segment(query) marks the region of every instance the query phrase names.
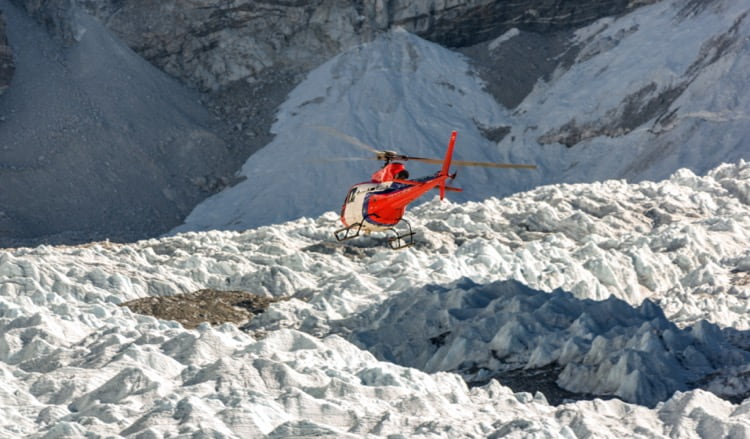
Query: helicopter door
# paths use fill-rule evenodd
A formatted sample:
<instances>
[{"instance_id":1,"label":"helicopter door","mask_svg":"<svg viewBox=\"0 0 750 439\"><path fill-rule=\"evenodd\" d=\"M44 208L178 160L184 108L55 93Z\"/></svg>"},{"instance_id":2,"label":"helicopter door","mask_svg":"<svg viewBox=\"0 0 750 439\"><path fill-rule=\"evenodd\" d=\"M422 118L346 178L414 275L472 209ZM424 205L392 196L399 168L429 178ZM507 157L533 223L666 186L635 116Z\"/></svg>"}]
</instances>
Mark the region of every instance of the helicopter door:
<instances>
[{"instance_id":1,"label":"helicopter door","mask_svg":"<svg viewBox=\"0 0 750 439\"><path fill-rule=\"evenodd\" d=\"M348 192L341 211L341 219L344 224L349 225L362 223L364 219L363 214L363 209L368 193L379 186L375 184L364 183L353 186Z\"/></svg>"},{"instance_id":2,"label":"helicopter door","mask_svg":"<svg viewBox=\"0 0 750 439\"><path fill-rule=\"evenodd\" d=\"M363 200L364 193L356 186L355 186L350 189L341 208L341 219L344 224L349 225L361 222L362 221L361 208L356 206L355 202Z\"/></svg>"}]
</instances>

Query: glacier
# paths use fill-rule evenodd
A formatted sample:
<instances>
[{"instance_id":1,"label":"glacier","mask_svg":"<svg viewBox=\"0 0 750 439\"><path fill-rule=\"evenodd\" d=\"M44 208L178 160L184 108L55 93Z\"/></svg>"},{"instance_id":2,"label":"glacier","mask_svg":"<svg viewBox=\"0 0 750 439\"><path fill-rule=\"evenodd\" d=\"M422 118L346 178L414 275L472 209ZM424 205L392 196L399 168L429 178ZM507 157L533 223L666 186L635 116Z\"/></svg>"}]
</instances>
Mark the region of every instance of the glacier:
<instances>
[{"instance_id":1,"label":"glacier","mask_svg":"<svg viewBox=\"0 0 750 439\"><path fill-rule=\"evenodd\" d=\"M744 437L750 435L750 343L748 313L750 163L721 164L703 177L684 169L664 181L634 183L612 180L597 183L548 185L500 199L460 203L431 199L409 212L419 243L403 251L391 251L376 233L344 246L331 237L338 218L334 213L241 231L190 232L127 244L97 242L84 245L5 249L0 252L0 412L0 437L184 437L197 435L223 437ZM270 297L285 297L242 326L227 324L186 329L178 323L135 313L120 304L137 297L174 295L204 288L242 290ZM503 379L525 373L532 382L541 370L565 394L552 403L541 390L512 390Z\"/></svg>"}]
</instances>

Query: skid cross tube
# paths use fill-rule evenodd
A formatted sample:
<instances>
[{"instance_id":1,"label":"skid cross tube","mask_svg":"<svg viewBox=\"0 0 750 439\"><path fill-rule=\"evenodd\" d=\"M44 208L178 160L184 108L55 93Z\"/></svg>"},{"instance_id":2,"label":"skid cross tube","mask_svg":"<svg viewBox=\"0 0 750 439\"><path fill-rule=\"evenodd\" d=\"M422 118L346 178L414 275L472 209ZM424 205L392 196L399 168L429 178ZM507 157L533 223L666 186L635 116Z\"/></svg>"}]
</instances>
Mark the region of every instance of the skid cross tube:
<instances>
[{"instance_id":1,"label":"skid cross tube","mask_svg":"<svg viewBox=\"0 0 750 439\"><path fill-rule=\"evenodd\" d=\"M408 228L408 232L400 233L393 228L389 230L394 232L395 236L389 237L387 241L390 248L396 250L403 249L414 245L414 237L415 233L412 229L409 222L402 219L401 222L405 223Z\"/></svg>"},{"instance_id":2,"label":"skid cross tube","mask_svg":"<svg viewBox=\"0 0 750 439\"><path fill-rule=\"evenodd\" d=\"M340 242L349 240L355 238L359 236L364 222L359 222L343 228L334 231L334 235L336 239Z\"/></svg>"}]
</instances>

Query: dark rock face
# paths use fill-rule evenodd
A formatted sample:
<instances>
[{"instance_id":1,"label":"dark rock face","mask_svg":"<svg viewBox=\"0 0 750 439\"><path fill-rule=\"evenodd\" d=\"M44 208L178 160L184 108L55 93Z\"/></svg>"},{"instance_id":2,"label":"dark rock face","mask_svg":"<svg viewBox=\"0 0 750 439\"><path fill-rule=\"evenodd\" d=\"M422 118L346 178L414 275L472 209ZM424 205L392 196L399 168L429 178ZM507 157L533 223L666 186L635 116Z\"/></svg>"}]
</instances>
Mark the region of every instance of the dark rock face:
<instances>
[{"instance_id":1,"label":"dark rock face","mask_svg":"<svg viewBox=\"0 0 750 439\"><path fill-rule=\"evenodd\" d=\"M72 45L66 45L33 20L20 8L1 0L0 5L7 18L7 35L14 48L15 72L12 85L0 98L0 246L72 243L108 238L114 241L131 241L161 234L180 224L195 205L231 182L239 162L246 160L248 154L226 144L215 132L211 115L199 102L199 95L157 69L114 38L97 20L78 11L74 17L76 26L81 31Z\"/></svg>"},{"instance_id":2,"label":"dark rock face","mask_svg":"<svg viewBox=\"0 0 750 439\"><path fill-rule=\"evenodd\" d=\"M15 68L13 57L13 52L8 43L6 35L6 24L4 15L0 11L0 95L7 89L10 84Z\"/></svg>"},{"instance_id":3,"label":"dark rock face","mask_svg":"<svg viewBox=\"0 0 750 439\"><path fill-rule=\"evenodd\" d=\"M486 84L486 89L498 102L511 109L519 105L532 90L538 79L548 80L551 73L562 63L569 63L578 52L577 48L569 43L572 33L569 29L543 33L539 33L520 30L503 44L496 47L490 41L459 49L472 61L473 67ZM486 136L490 140L498 141L502 138ZM510 64L507 60L514 60Z\"/></svg>"},{"instance_id":4,"label":"dark rock face","mask_svg":"<svg viewBox=\"0 0 750 439\"><path fill-rule=\"evenodd\" d=\"M239 80L256 81L279 72L306 71L347 47L362 41L371 33L366 23L361 22L356 6L344 1L332 0L317 0L309 2L287 1L242 1L229 3L177 0L158 2L143 0L117 1L100 1L84 0L81 4L142 56L171 75L178 77L202 90L217 90Z\"/></svg>"},{"instance_id":5,"label":"dark rock face","mask_svg":"<svg viewBox=\"0 0 750 439\"><path fill-rule=\"evenodd\" d=\"M77 32L73 18L74 10L73 11L74 0L11 0L11 2L22 8L35 20L39 23L44 25L51 34L60 39L66 44L72 44L76 38Z\"/></svg>"},{"instance_id":6,"label":"dark rock face","mask_svg":"<svg viewBox=\"0 0 750 439\"><path fill-rule=\"evenodd\" d=\"M521 44L514 47L525 55L515 59L528 64L515 69L504 68L507 57L516 53L496 53L489 59L478 59L474 64L499 102L511 108L518 104L532 88L535 81L553 70L557 64L551 63L563 50L571 30L598 18L623 13L632 8L656 1L534 0L511 2L504 0L477 0L458 2L447 2L440 0L379 0L374 2L334 0L290 1L270 0L241 0L227 4L210 1L167 0L160 2L144 0L81 0L80 4L141 55L159 68L206 93L205 101L210 110L232 128L223 134L228 143L243 145L250 140L258 146L271 141L269 130L273 111L307 72L343 50L371 39L379 33L398 26L443 45L465 48L465 53L471 57L483 51L470 49L517 26L522 32Z\"/></svg>"},{"instance_id":7,"label":"dark rock face","mask_svg":"<svg viewBox=\"0 0 750 439\"><path fill-rule=\"evenodd\" d=\"M377 33L398 26L443 45L454 47L470 46L498 36L512 27L535 32L546 32L572 29L604 16L617 15L635 7L655 0L632 1L628 0L599 1L593 0L534 0L518 2L503 0L480 0L461 2L397 0L376 2L332 0L294 1L268 1L244 0L224 4L208 1L169 0L161 2L142 0L83 0L82 4L141 55L167 72L205 90L216 90L236 80L255 81L278 72L306 72L342 50L370 39Z\"/></svg>"},{"instance_id":8,"label":"dark rock face","mask_svg":"<svg viewBox=\"0 0 750 439\"><path fill-rule=\"evenodd\" d=\"M632 2L628 0L599 1L581 0L544 0L524 1L487 0L462 2L454 6L441 2L429 2L428 11L409 16L410 2L402 1L396 3L391 25L404 26L424 38L449 47L461 47L470 46L496 37L513 27L532 32L543 33L572 29L584 25L604 16L618 15L636 6L648 2Z\"/></svg>"}]
</instances>

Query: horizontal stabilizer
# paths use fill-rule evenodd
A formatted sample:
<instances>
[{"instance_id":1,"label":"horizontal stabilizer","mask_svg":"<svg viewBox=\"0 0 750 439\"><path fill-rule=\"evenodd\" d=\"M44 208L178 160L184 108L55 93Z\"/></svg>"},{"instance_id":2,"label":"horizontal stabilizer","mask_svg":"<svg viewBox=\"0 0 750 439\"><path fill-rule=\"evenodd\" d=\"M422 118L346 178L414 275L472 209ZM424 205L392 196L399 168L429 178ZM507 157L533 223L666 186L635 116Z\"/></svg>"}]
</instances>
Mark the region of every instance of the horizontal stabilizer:
<instances>
[{"instance_id":1,"label":"horizontal stabilizer","mask_svg":"<svg viewBox=\"0 0 750 439\"><path fill-rule=\"evenodd\" d=\"M446 186L444 187L445 191L456 192L460 192L464 191L460 188L448 186ZM435 189L440 189L440 187L435 187Z\"/></svg>"}]
</instances>

